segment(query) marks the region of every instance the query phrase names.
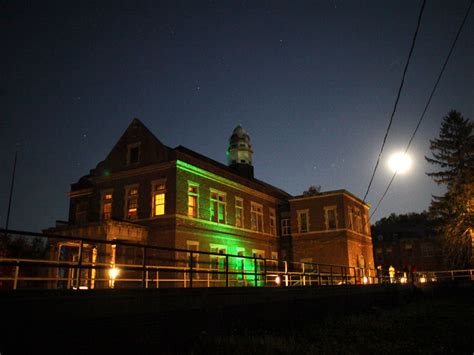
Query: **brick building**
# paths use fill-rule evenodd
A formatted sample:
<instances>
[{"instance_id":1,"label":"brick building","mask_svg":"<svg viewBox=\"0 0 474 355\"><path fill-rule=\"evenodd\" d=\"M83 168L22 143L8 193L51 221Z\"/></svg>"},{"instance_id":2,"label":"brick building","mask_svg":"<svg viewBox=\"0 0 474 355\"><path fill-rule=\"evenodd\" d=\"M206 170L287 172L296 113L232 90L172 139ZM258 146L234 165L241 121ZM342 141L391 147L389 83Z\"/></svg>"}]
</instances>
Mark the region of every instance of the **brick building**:
<instances>
[{"instance_id":1,"label":"brick building","mask_svg":"<svg viewBox=\"0 0 474 355\"><path fill-rule=\"evenodd\" d=\"M71 185L69 219L67 224L49 229L48 233L79 236L107 240L123 240L165 247L269 258L374 268L370 231L367 227L368 205L345 190L326 192L311 196L293 196L254 177L252 162L252 148L248 134L239 126L233 131L227 152L228 166L181 146L172 149L162 144L138 119L134 119L107 157L78 182ZM103 255L114 260L119 257L117 250L93 250L92 246L89 258L96 259Z\"/></svg>"},{"instance_id":2,"label":"brick building","mask_svg":"<svg viewBox=\"0 0 474 355\"><path fill-rule=\"evenodd\" d=\"M398 271L408 271L414 266L419 271L444 270L442 251L440 241L435 235L434 231L430 225L427 213L422 213L413 213L405 215L392 215L379 221L372 227L374 259L377 266L382 266L386 271L391 265Z\"/></svg>"}]
</instances>

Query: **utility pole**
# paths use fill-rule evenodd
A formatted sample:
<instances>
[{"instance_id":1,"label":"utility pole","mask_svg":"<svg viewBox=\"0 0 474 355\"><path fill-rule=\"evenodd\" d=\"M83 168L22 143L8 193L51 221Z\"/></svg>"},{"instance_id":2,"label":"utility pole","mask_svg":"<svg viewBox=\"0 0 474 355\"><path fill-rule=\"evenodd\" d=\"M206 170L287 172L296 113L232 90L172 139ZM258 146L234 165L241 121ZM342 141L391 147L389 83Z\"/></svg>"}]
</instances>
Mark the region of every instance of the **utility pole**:
<instances>
[{"instance_id":1,"label":"utility pole","mask_svg":"<svg viewBox=\"0 0 474 355\"><path fill-rule=\"evenodd\" d=\"M5 237L7 236L7 232L9 225L9 220L11 207L13 191L14 187L15 176L17 160L17 155L18 151L15 151L14 163L13 166L11 183L9 199L8 205L6 222L5 229Z\"/></svg>"}]
</instances>

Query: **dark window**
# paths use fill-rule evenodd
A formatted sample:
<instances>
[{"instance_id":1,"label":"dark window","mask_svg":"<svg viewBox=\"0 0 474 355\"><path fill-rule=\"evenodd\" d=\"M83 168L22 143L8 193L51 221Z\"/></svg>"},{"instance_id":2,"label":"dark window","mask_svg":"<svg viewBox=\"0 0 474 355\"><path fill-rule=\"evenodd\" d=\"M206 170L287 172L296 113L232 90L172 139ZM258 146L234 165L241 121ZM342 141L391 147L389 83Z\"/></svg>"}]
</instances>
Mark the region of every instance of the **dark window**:
<instances>
[{"instance_id":1,"label":"dark window","mask_svg":"<svg viewBox=\"0 0 474 355\"><path fill-rule=\"evenodd\" d=\"M130 155L129 162L130 164L134 164L139 162L139 147L138 146L130 148Z\"/></svg>"},{"instance_id":2,"label":"dark window","mask_svg":"<svg viewBox=\"0 0 474 355\"><path fill-rule=\"evenodd\" d=\"M75 219L76 223L80 223L88 221L87 220L87 202L79 202L76 206L75 215Z\"/></svg>"}]
</instances>

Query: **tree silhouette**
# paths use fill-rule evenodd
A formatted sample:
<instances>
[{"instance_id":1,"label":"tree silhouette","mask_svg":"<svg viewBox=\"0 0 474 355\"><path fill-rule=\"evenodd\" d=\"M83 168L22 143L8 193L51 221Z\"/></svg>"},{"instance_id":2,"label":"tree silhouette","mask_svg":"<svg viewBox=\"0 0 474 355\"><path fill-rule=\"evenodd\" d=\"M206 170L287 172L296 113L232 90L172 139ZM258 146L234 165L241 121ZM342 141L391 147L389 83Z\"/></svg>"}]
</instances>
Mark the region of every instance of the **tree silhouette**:
<instances>
[{"instance_id":1,"label":"tree silhouette","mask_svg":"<svg viewBox=\"0 0 474 355\"><path fill-rule=\"evenodd\" d=\"M434 219L437 231L442 235L444 242L444 253L449 266L455 268L463 268L472 266L472 241L473 223L474 165L474 127L470 120L463 117L459 112L452 110L445 116L441 126L439 137L430 141L430 147L432 158L425 157L428 162L441 168L439 171L427 173L436 183L447 187L447 192L442 196L433 196L430 211Z\"/></svg>"}]
</instances>

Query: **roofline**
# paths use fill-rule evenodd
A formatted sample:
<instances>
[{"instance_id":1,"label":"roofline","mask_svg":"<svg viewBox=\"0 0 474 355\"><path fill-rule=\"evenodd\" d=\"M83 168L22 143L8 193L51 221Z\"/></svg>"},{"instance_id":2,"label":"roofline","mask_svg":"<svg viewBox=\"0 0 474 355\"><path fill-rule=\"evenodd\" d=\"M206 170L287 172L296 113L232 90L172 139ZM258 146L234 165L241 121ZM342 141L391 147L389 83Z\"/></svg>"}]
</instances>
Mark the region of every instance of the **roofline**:
<instances>
[{"instance_id":1,"label":"roofline","mask_svg":"<svg viewBox=\"0 0 474 355\"><path fill-rule=\"evenodd\" d=\"M287 199L292 197L292 195L282 189L263 181L256 178L249 178L241 175L231 169L226 165L206 156L205 156L200 153L181 145L180 145L172 149L182 153L187 154L194 158L206 163L210 164L217 168L222 170L238 178L246 180L250 182L258 185L264 188L271 189L283 196Z\"/></svg>"},{"instance_id":2,"label":"roofline","mask_svg":"<svg viewBox=\"0 0 474 355\"><path fill-rule=\"evenodd\" d=\"M294 201L305 200L309 199L325 197L333 195L338 195L342 194L346 195L367 207L368 208L370 208L370 204L367 203L362 200L347 190L343 189L337 189L339 190L334 190L322 192L314 195L305 196L303 195L295 196L294 198L290 198L289 201Z\"/></svg>"}]
</instances>

